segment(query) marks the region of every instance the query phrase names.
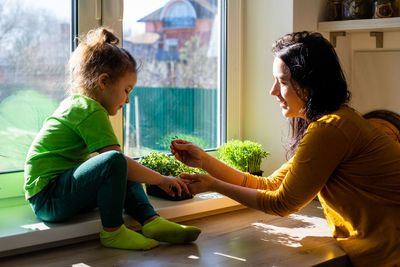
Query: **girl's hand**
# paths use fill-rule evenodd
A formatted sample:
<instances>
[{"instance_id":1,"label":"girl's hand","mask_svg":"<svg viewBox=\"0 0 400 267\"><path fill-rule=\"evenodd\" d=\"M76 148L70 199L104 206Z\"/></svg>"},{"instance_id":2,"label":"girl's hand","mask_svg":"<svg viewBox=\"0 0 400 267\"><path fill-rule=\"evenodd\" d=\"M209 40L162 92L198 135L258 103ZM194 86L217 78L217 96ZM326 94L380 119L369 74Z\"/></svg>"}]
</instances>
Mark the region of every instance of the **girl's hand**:
<instances>
[{"instance_id":1,"label":"girl's hand","mask_svg":"<svg viewBox=\"0 0 400 267\"><path fill-rule=\"evenodd\" d=\"M171 152L178 160L185 164L189 166L198 168L202 168L202 162L205 152L205 151L196 145L191 142L184 140L179 139L171 141L171 147L170 145Z\"/></svg>"},{"instance_id":2,"label":"girl's hand","mask_svg":"<svg viewBox=\"0 0 400 267\"><path fill-rule=\"evenodd\" d=\"M195 194L196 194L209 191L213 191L213 189L217 181L217 179L209 175L201 174L180 174L179 177L180 178L186 183L189 189L190 193Z\"/></svg>"},{"instance_id":3,"label":"girl's hand","mask_svg":"<svg viewBox=\"0 0 400 267\"><path fill-rule=\"evenodd\" d=\"M167 194L173 197L176 195L172 189L172 188L176 188L177 190L178 196L181 196L182 190L182 189L188 194L190 194L189 190L187 186L184 181L178 178L174 177L167 176L163 176L163 178L162 180L157 186L164 190Z\"/></svg>"}]
</instances>

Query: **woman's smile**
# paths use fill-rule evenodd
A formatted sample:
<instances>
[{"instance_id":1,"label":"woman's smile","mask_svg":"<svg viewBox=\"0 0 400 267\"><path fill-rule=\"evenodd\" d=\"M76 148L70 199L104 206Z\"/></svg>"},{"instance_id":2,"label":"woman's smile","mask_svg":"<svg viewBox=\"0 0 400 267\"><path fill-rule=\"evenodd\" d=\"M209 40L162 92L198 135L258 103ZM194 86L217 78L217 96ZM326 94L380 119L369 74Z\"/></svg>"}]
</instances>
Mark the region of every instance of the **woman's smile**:
<instances>
[{"instance_id":1,"label":"woman's smile","mask_svg":"<svg viewBox=\"0 0 400 267\"><path fill-rule=\"evenodd\" d=\"M275 58L273 66L273 76L275 77L275 81L270 91L270 94L276 97L281 106L282 112L285 117L303 117L302 111L305 105L305 103L297 94L294 88L289 69L285 64L280 58Z\"/></svg>"}]
</instances>

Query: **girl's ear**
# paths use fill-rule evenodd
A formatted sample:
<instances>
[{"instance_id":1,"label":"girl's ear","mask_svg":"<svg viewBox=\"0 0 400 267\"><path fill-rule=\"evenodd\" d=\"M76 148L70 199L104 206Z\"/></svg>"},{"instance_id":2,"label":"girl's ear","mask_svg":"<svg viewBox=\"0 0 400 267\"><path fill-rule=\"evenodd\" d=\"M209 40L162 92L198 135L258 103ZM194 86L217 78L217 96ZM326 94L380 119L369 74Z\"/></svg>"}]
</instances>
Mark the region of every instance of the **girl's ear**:
<instances>
[{"instance_id":1,"label":"girl's ear","mask_svg":"<svg viewBox=\"0 0 400 267\"><path fill-rule=\"evenodd\" d=\"M106 89L109 83L109 75L107 73L104 73L100 74L100 75L98 79L98 84L100 89Z\"/></svg>"}]
</instances>

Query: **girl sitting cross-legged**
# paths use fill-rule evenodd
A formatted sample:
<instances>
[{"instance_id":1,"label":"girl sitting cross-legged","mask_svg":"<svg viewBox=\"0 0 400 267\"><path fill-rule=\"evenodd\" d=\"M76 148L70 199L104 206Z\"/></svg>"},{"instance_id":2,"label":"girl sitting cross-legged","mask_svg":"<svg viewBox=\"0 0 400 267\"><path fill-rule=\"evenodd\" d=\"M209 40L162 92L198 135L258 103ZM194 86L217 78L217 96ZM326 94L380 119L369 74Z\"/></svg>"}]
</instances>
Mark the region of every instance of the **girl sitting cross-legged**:
<instances>
[{"instance_id":1,"label":"girl sitting cross-legged","mask_svg":"<svg viewBox=\"0 0 400 267\"><path fill-rule=\"evenodd\" d=\"M72 54L69 64L70 69L70 94L46 121L30 147L25 164L25 187L26 196L35 214L44 221L61 222L85 210L98 207L103 228L100 234L100 242L107 247L138 250L146 250L158 246L160 241L172 243L186 243L196 240L201 231L198 227L180 225L164 219L155 212L144 191L141 183L156 184L173 197L172 188L176 188L179 195L183 191L188 192L187 186L179 179L162 175L143 166L123 154L109 119L109 115L115 115L129 100L129 95L136 83L138 73L136 61L126 50L117 46L119 40L111 31L104 28L99 28L89 32ZM123 210L143 225L142 230L143 235L125 227L123 219ZM89 158L92 152L98 152L99 155Z\"/></svg>"}]
</instances>

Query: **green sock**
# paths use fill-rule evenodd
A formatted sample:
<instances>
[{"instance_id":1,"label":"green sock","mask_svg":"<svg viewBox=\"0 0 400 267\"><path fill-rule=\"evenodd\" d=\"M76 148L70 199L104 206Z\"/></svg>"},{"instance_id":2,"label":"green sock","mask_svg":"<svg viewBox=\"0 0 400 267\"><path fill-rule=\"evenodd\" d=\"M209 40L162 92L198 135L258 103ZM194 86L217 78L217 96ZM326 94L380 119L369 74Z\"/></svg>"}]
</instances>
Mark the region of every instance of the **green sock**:
<instances>
[{"instance_id":1,"label":"green sock","mask_svg":"<svg viewBox=\"0 0 400 267\"><path fill-rule=\"evenodd\" d=\"M144 225L142 229L142 232L146 237L155 239L159 241L172 243L173 244L178 244L191 242L196 240L201 231L202 230L198 228L193 226L186 226L171 222L163 218L159 217L154 220Z\"/></svg>"},{"instance_id":2,"label":"green sock","mask_svg":"<svg viewBox=\"0 0 400 267\"><path fill-rule=\"evenodd\" d=\"M140 234L136 232L125 227L124 223L118 230L112 232L108 232L103 229L100 233L100 240L103 246L108 247L124 249L141 250L148 250L155 247L159 245L159 242L155 240L147 238Z\"/></svg>"}]
</instances>

